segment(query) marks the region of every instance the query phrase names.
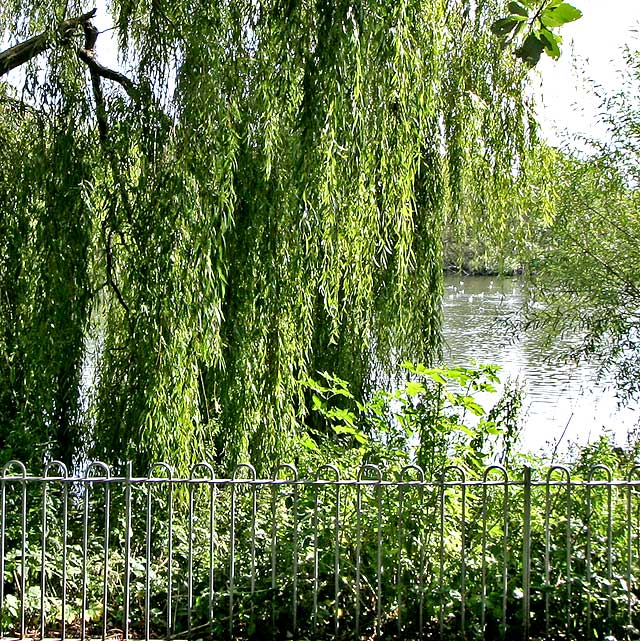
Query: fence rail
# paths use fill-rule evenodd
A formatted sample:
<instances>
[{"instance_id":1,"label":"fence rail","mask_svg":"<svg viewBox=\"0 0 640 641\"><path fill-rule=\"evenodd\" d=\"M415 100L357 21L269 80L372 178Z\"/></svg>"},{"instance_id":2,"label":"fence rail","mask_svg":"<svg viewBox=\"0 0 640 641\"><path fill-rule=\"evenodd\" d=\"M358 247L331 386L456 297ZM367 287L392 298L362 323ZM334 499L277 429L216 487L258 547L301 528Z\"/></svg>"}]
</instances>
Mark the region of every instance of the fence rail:
<instances>
[{"instance_id":1,"label":"fence rail","mask_svg":"<svg viewBox=\"0 0 640 641\"><path fill-rule=\"evenodd\" d=\"M113 476L105 463L92 462L81 476L70 475L63 463L51 462L39 476L30 476L20 462L11 461L2 468L0 486L0 638L48 638L377 639L441 639L636 638L640 613L638 576L640 569L640 466L632 468L625 479L614 479L610 469L600 464L581 477L558 465L536 475L528 468L512 474L500 466L490 466L476 479L452 465L430 480L418 466L406 466L396 478L386 478L379 468L368 464L344 479L333 465L321 466L312 478L301 479L293 465L280 465L271 479L258 479L251 464L239 465L230 479L216 479L209 463L195 464L188 478L178 478L169 464L159 463L144 477L134 477L130 465L125 476Z\"/></svg>"}]
</instances>

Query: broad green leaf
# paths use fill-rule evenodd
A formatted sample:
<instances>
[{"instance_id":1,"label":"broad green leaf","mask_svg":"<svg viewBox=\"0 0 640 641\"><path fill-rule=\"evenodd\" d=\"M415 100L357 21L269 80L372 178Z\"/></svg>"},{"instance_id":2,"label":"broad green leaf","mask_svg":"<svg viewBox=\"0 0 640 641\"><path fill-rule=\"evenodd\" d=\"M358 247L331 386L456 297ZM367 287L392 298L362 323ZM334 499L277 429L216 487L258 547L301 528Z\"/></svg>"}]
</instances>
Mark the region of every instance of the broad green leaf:
<instances>
[{"instance_id":1,"label":"broad green leaf","mask_svg":"<svg viewBox=\"0 0 640 641\"><path fill-rule=\"evenodd\" d=\"M507 8L512 16L519 16L527 18L529 14L528 10L518 2L513 1L508 3Z\"/></svg>"},{"instance_id":2,"label":"broad green leaf","mask_svg":"<svg viewBox=\"0 0 640 641\"><path fill-rule=\"evenodd\" d=\"M535 34L529 34L520 48L516 50L516 55L529 65L533 67L539 62L542 53L544 49L544 44Z\"/></svg>"},{"instance_id":3,"label":"broad green leaf","mask_svg":"<svg viewBox=\"0 0 640 641\"><path fill-rule=\"evenodd\" d=\"M300 444L305 448L311 451L316 451L319 449L316 443L309 435L304 435L300 440Z\"/></svg>"},{"instance_id":4,"label":"broad green leaf","mask_svg":"<svg viewBox=\"0 0 640 641\"><path fill-rule=\"evenodd\" d=\"M547 8L543 10L540 16L540 20L543 25L547 27L559 27L569 22L575 21L583 15L581 11L568 3L562 2L556 6Z\"/></svg>"},{"instance_id":5,"label":"broad green leaf","mask_svg":"<svg viewBox=\"0 0 640 641\"><path fill-rule=\"evenodd\" d=\"M455 427L458 431L463 433L472 438L475 436L475 432L470 428L464 425L460 424L459 424Z\"/></svg>"},{"instance_id":6,"label":"broad green leaf","mask_svg":"<svg viewBox=\"0 0 640 641\"><path fill-rule=\"evenodd\" d=\"M545 50L549 56L557 60L560 56L560 52L559 43L561 42L561 38L549 30L547 29L542 29L540 32L540 37L544 45Z\"/></svg>"},{"instance_id":7,"label":"broad green leaf","mask_svg":"<svg viewBox=\"0 0 640 641\"><path fill-rule=\"evenodd\" d=\"M485 414L485 409L471 396L466 395L458 397L459 404L472 413L477 416L481 416Z\"/></svg>"},{"instance_id":8,"label":"broad green leaf","mask_svg":"<svg viewBox=\"0 0 640 641\"><path fill-rule=\"evenodd\" d=\"M500 19L493 23L491 27L491 31L496 35L504 38L508 36L514 29L518 24L518 20L511 17Z\"/></svg>"},{"instance_id":9,"label":"broad green leaf","mask_svg":"<svg viewBox=\"0 0 640 641\"><path fill-rule=\"evenodd\" d=\"M409 381L406 385L405 389L408 396L411 397L421 394L425 393L425 388L423 384L419 382L415 381Z\"/></svg>"}]
</instances>

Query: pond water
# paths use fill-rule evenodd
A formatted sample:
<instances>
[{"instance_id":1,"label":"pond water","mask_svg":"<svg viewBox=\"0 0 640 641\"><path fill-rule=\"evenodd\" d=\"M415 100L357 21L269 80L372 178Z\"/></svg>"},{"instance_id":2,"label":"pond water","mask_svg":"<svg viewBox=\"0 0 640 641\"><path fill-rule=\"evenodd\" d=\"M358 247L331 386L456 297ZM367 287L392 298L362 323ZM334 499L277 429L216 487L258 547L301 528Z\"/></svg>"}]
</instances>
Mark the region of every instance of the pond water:
<instances>
[{"instance_id":1,"label":"pond water","mask_svg":"<svg viewBox=\"0 0 640 641\"><path fill-rule=\"evenodd\" d=\"M553 359L553 350L544 350L540 340L535 334L514 337L504 322L505 318L519 309L523 301L523 289L518 279L499 279L495 277L472 277L448 275L445 280L444 308L445 362L449 365L468 365L474 362L501 365L501 380L518 378L525 388L525 420L521 441L526 451L564 452L570 443L586 443L596 438L606 430L613 432L619 444L626 442L628 431L635 426L640 416L639 407L623 408L618 407L614 389L609 381L598 381L596 363L575 364L559 362Z\"/></svg>"}]
</instances>

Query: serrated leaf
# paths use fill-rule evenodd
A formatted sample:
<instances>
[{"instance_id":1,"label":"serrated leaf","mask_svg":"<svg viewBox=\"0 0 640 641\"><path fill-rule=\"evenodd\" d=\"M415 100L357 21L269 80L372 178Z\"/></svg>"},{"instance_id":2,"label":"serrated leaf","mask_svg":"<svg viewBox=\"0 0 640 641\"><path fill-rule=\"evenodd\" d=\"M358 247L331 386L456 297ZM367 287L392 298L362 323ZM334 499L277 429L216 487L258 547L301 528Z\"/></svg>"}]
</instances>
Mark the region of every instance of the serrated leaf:
<instances>
[{"instance_id":1,"label":"serrated leaf","mask_svg":"<svg viewBox=\"0 0 640 641\"><path fill-rule=\"evenodd\" d=\"M459 397L459 402L464 408L472 413L477 416L483 416L485 413L484 408L478 404L472 396L464 396Z\"/></svg>"},{"instance_id":2,"label":"serrated leaf","mask_svg":"<svg viewBox=\"0 0 640 641\"><path fill-rule=\"evenodd\" d=\"M424 393L425 391L424 385L422 383L415 381L409 381L406 385L406 392L409 397L412 397Z\"/></svg>"}]
</instances>

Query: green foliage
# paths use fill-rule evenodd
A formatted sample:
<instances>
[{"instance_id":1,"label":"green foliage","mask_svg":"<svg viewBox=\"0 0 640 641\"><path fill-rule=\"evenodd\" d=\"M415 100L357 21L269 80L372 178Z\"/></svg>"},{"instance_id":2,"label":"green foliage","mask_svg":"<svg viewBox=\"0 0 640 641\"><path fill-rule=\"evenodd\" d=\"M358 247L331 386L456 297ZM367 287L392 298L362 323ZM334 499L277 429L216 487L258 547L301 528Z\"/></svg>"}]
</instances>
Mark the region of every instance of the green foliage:
<instances>
[{"instance_id":1,"label":"green foliage","mask_svg":"<svg viewBox=\"0 0 640 641\"><path fill-rule=\"evenodd\" d=\"M68 533L63 539L63 483L50 482L46 506L45 612L49 637L61 632L63 567L66 571L67 633L78 631L83 616L89 636L100 636L102 628L123 629L125 569L129 568L130 635L144 636L147 601L151 637L167 636L167 587L171 568L173 632L186 635L190 624L195 634L220 638L230 634L230 597L233 593L233 638L282 637L293 634L291 611L296 583L298 638L354 638L357 611L362 636L375 633L377 594L381 595L381 627L387 639L416 639L421 618L426 636L438 637L441 619L447 639L461 639L461 600L464 592L467 638L500 636L503 606L506 601L508 634L522 637L522 544L525 497L518 463L511 468L507 487L500 468L487 475L488 484L479 485L485 470L468 468L464 487L458 470L436 471L426 483L410 484L421 478L417 468L387 468L382 485L374 468L352 468L349 448L331 452L341 478L352 480L339 486L314 482L270 484L155 482L131 484L131 522L129 531L123 480L108 483L111 503L107 566L105 562L105 483L68 482ZM639 614L637 567L637 487L620 485L638 459L638 442L621 451L606 438L574 452L571 488L562 469L550 472L536 461L531 495L531 638L543 637L548 604L550 636L584 638L590 610L593 636L623 635L629 620L629 604L634 622ZM29 482L26 497L26 557L22 557L22 485L18 479L4 481L5 512L4 605L2 617L5 633L19 634L21 582L25 582L25 621L28 632L38 630L41 591L42 482ZM483 384L483 374L456 369L431 369L421 381L446 379ZM88 543L85 549L83 522L85 490L88 494ZM633 540L631 584L627 572L629 523ZM617 483L610 487L583 483L608 479L607 465ZM336 600L334 577L337 550L340 576ZM273 477L292 480L291 470L279 469ZM231 593L230 574L233 526L234 582ZM103 610L105 566L107 570L107 611ZM345 390L338 380L317 387ZM333 479L333 472L325 467L318 478ZM480 623L484 600L486 630ZM316 479L315 469L308 474L298 478ZM83 584L88 596L83 610ZM129 532L130 556L125 557ZM335 614L340 628L335 635Z\"/></svg>"},{"instance_id":2,"label":"green foliage","mask_svg":"<svg viewBox=\"0 0 640 641\"><path fill-rule=\"evenodd\" d=\"M639 56L629 53L629 67L619 93L602 98L602 122L609 132L607 141L589 140L577 141L583 149L588 146L588 154L578 151L554 154L555 170L555 201L553 222L540 236L530 276L531 298L522 323L523 328L539 328L550 342L565 333L577 336L576 341L566 344L565 358L592 358L602 365L602 370L615 376L622 401L637 398L639 394L640 366L639 352L640 322L640 282L637 265L640 260L640 229L638 179L640 172L640 159L638 143L638 82L640 78Z\"/></svg>"},{"instance_id":3,"label":"green foliage","mask_svg":"<svg viewBox=\"0 0 640 641\"><path fill-rule=\"evenodd\" d=\"M537 144L525 95L526 70L502 51L490 28L504 6L499 0L471 4L432 0L319 3L235 0L209 3L119 0L109 4L122 67L131 84L101 78L101 104L75 48L84 42L81 31L50 40L48 49L26 67L15 118L2 101L0 156L0 440L4 455L34 460L100 458L117 465L133 458L141 468L158 459L172 460L183 472L200 457L228 467L248 453L261 470L279 458L303 431L308 410L296 380L312 372L327 370L351 381L358 393L391 376L406 357L431 362L439 345L443 224L477 220L511 236L505 205L522 191L528 156ZM54 25L79 9L76 3L15 0L0 8L0 39L12 44ZM101 61L103 35L98 37L94 56Z\"/></svg>"},{"instance_id":4,"label":"green foliage","mask_svg":"<svg viewBox=\"0 0 640 641\"><path fill-rule=\"evenodd\" d=\"M499 366L481 365L475 367L433 368L406 362L402 365L410 378L395 391L377 390L369 400L359 400L351 393L347 382L325 372L320 382L309 379L302 380L302 384L312 391L312 409L322 417L322 422L309 429L308 434L299 441L299 446L309 451L311 465L338 460L344 465L376 464L383 469L398 470L404 465L415 462L424 470L427 479L431 479L448 465L458 465L469 471L477 471L493 459L507 463L509 454L518 437L522 389L509 383L503 394L488 411L479 403L478 394L496 393Z\"/></svg>"},{"instance_id":5,"label":"green foliage","mask_svg":"<svg viewBox=\"0 0 640 641\"><path fill-rule=\"evenodd\" d=\"M516 44L515 55L532 68L536 66L543 52L557 60L561 55L560 46L562 39L555 29L578 19L582 16L582 12L570 4L561 0L521 0L520 2L512 1L507 4L508 15L494 22L491 27L492 31L499 39L504 47Z\"/></svg>"}]
</instances>

